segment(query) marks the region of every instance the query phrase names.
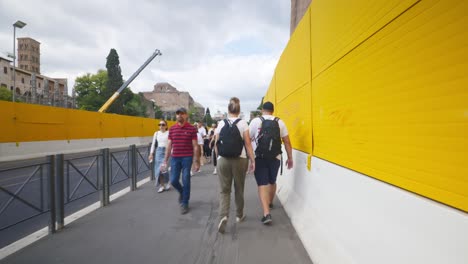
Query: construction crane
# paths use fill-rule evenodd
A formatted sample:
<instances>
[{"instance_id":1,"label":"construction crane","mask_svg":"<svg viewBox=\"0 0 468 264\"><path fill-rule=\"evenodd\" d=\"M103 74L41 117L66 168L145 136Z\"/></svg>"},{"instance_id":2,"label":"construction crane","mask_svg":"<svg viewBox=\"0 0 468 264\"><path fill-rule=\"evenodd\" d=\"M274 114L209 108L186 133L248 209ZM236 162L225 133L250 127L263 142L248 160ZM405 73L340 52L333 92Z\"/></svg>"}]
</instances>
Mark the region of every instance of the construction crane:
<instances>
[{"instance_id":1,"label":"construction crane","mask_svg":"<svg viewBox=\"0 0 468 264\"><path fill-rule=\"evenodd\" d=\"M128 80L113 94L99 110L98 112L105 112L110 105L118 98L120 94L139 74L155 57L163 54L157 48L154 53L148 59Z\"/></svg>"}]
</instances>

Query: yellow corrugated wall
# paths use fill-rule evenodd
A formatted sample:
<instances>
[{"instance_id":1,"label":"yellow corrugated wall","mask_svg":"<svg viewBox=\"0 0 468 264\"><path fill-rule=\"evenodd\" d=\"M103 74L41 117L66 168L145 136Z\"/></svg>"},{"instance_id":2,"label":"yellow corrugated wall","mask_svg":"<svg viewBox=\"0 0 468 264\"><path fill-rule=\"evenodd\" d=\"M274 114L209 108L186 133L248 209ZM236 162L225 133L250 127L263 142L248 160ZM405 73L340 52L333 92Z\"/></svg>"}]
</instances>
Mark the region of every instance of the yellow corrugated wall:
<instances>
[{"instance_id":1,"label":"yellow corrugated wall","mask_svg":"<svg viewBox=\"0 0 468 264\"><path fill-rule=\"evenodd\" d=\"M63 140L91 139L100 138L120 138L152 136L156 130L159 120L155 119L101 113L61 108L38 105L0 101L0 143L14 142L18 143L36 141ZM175 122L167 122L171 125Z\"/></svg>"},{"instance_id":2,"label":"yellow corrugated wall","mask_svg":"<svg viewBox=\"0 0 468 264\"><path fill-rule=\"evenodd\" d=\"M294 148L324 159L464 211L468 210L468 32L465 28L468 23L468 2L460 0L437 1L433 0L417 1L373 1L317 0L312 2L308 12L296 29L282 55L265 98L273 98L277 108L276 114L286 122L290 131Z\"/></svg>"}]
</instances>

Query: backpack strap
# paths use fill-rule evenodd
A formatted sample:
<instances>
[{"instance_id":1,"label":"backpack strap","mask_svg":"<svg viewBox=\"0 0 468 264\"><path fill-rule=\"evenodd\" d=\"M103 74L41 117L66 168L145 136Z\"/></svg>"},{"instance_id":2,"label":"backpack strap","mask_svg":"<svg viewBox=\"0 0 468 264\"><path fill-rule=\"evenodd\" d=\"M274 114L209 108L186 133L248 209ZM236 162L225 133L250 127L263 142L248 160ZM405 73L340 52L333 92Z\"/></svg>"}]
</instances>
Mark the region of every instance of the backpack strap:
<instances>
[{"instance_id":1,"label":"backpack strap","mask_svg":"<svg viewBox=\"0 0 468 264\"><path fill-rule=\"evenodd\" d=\"M239 118L237 119L231 124L230 120L228 119L224 119L225 125L230 126L236 125L240 120L241 122L241 119Z\"/></svg>"}]
</instances>

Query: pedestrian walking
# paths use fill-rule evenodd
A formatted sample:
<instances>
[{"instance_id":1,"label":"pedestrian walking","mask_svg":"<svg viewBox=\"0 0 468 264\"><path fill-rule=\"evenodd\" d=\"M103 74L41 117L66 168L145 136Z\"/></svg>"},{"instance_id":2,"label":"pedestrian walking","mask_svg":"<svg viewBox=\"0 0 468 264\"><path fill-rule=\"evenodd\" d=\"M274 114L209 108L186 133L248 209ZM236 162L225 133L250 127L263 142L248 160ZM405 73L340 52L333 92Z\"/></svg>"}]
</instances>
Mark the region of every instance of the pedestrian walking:
<instances>
[{"instance_id":1,"label":"pedestrian walking","mask_svg":"<svg viewBox=\"0 0 468 264\"><path fill-rule=\"evenodd\" d=\"M269 224L273 221L269 210L273 208L273 201L276 191L276 180L279 168L281 164L281 141L283 142L287 153L287 157L286 164L288 169L293 168L292 148L289 137L287 127L283 121L273 115L274 111L274 105L270 102L265 102L262 107L262 116L253 119L250 124L249 128L252 141L253 148L255 152L255 177L258 187L259 196L263 211L263 215L260 221L264 224Z\"/></svg>"},{"instance_id":2,"label":"pedestrian walking","mask_svg":"<svg viewBox=\"0 0 468 264\"><path fill-rule=\"evenodd\" d=\"M249 133L249 127L246 121L239 118L240 110L240 102L238 98L234 97L230 99L228 106L228 118L220 121L215 133L217 144L219 157L217 166L218 168L218 175L220 186L220 203L218 232L224 233L228 221L230 204L231 188L234 181L236 213L236 222L241 222L245 219L244 206L244 191L245 179L248 167L250 172L255 170L255 161Z\"/></svg>"},{"instance_id":3,"label":"pedestrian walking","mask_svg":"<svg viewBox=\"0 0 468 264\"><path fill-rule=\"evenodd\" d=\"M187 122L188 117L186 108L181 107L176 112L176 124L169 129L168 141L164 161L164 165L166 165L170 156L171 158L171 171L170 180L171 184L179 193L179 202L182 214L186 214L189 210L189 205L191 186L191 177L190 172L192 165L192 161L195 165L195 170L198 170L200 166L200 162L198 152L197 131L194 126ZM182 173L182 185L180 182L180 176Z\"/></svg>"},{"instance_id":4,"label":"pedestrian walking","mask_svg":"<svg viewBox=\"0 0 468 264\"><path fill-rule=\"evenodd\" d=\"M212 157L214 169L213 174L216 175L217 173L217 159L218 159L216 142L216 138L214 135L214 131L215 131L217 127L217 123L213 123L211 132L210 133L211 137L210 141L209 146L212 151Z\"/></svg>"},{"instance_id":5,"label":"pedestrian walking","mask_svg":"<svg viewBox=\"0 0 468 264\"><path fill-rule=\"evenodd\" d=\"M167 171L167 166L162 166L164 162L165 153L168 141L167 123L164 119L159 122L159 130L154 133L150 151L150 154L148 158L150 162L154 162L155 182L155 186L158 190L158 193L169 190L170 188L169 179L169 175Z\"/></svg>"}]
</instances>

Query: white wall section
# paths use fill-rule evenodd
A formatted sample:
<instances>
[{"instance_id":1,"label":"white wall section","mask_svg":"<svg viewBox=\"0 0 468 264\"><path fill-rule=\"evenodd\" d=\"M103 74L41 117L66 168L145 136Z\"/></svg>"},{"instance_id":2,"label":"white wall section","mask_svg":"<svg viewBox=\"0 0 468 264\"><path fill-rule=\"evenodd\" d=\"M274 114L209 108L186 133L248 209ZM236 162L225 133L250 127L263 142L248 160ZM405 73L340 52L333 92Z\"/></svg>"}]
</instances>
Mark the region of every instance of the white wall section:
<instances>
[{"instance_id":1,"label":"white wall section","mask_svg":"<svg viewBox=\"0 0 468 264\"><path fill-rule=\"evenodd\" d=\"M311 258L314 263L325 263L338 264L353 263L366 264L385 263L412 264L417 263L432 264L448 263L455 264L466 264L468 259L468 214L450 207L342 167L316 157L312 157L312 171L306 170L307 154L294 150L294 170L284 170L282 176L278 176L278 196Z\"/></svg>"}]
</instances>

